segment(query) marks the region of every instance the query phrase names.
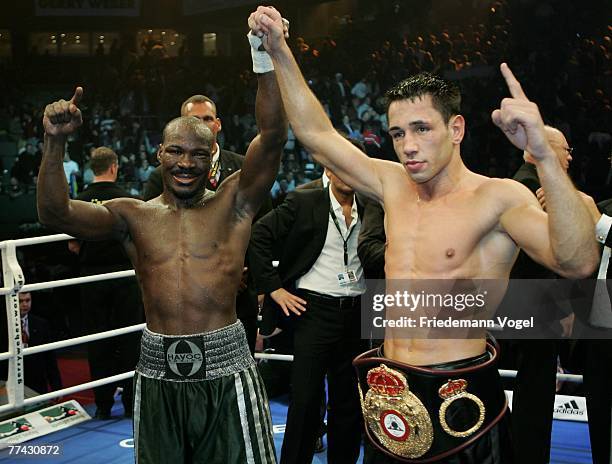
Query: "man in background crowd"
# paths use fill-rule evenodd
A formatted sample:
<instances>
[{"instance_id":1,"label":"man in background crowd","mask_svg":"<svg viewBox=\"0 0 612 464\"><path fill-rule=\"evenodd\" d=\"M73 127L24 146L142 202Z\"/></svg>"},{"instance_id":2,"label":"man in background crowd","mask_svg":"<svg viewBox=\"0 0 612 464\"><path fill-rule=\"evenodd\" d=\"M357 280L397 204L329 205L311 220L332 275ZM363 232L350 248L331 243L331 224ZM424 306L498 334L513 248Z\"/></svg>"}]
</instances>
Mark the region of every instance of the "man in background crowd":
<instances>
[{"instance_id":1,"label":"man in background crowd","mask_svg":"<svg viewBox=\"0 0 612 464\"><path fill-rule=\"evenodd\" d=\"M54 350L50 350L41 353L24 356L24 381L25 385L40 394L61 389L62 383ZM54 342L49 324L46 320L36 315L31 313L32 305L32 294L29 292L19 293L19 305L21 321L23 348Z\"/></svg>"}]
</instances>

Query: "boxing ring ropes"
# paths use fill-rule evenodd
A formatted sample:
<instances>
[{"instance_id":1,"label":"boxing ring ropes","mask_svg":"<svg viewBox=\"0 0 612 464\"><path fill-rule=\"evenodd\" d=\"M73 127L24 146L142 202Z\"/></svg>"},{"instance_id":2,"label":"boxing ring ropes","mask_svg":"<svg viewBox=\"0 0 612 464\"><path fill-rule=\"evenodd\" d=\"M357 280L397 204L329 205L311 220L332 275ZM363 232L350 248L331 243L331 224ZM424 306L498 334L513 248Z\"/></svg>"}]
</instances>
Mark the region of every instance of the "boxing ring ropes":
<instances>
[{"instance_id":1,"label":"boxing ring ropes","mask_svg":"<svg viewBox=\"0 0 612 464\"><path fill-rule=\"evenodd\" d=\"M18 296L18 292L30 292L97 281L131 277L135 275L134 270L114 272L31 284L25 284L24 274L17 260L17 247L34 245L74 239L65 233L38 237L4 241L0 243L0 249L2 257L3 286L0 290L0 295L4 295L6 304L8 323L8 352L0 353L0 361L9 360L8 375L6 385L8 403L0 406L0 414L27 406L68 395L84 390L134 377L134 370L102 379L96 380L25 399L23 356L71 346L143 330L144 323L117 329L26 348L22 346L21 327ZM293 361L293 355L286 355L266 353L256 353L254 358L284 361ZM557 373L557 380L582 383L582 375L564 374ZM501 377L516 377L516 371L509 370L499 370Z\"/></svg>"}]
</instances>

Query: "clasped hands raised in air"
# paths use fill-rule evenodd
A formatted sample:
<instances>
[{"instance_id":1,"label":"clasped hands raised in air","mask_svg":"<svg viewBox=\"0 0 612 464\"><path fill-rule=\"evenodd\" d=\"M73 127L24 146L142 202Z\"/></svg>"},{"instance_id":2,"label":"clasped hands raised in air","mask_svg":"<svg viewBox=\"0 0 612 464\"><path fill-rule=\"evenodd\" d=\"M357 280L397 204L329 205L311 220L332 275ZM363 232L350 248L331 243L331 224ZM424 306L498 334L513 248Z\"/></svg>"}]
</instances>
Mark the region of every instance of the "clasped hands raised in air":
<instances>
[{"instance_id":1,"label":"clasped hands raised in air","mask_svg":"<svg viewBox=\"0 0 612 464\"><path fill-rule=\"evenodd\" d=\"M502 100L499 108L493 111L491 116L493 123L501 129L509 140L519 149L530 152L536 161L554 160L556 156L549 144L544 129L544 123L540 114L537 104L529 100L518 81L506 63L502 63L500 69L508 87L511 96ZM279 11L269 6L261 6L249 16L248 23L251 31L262 39L263 45L274 60L276 54L286 45L285 38L287 37L285 24Z\"/></svg>"}]
</instances>

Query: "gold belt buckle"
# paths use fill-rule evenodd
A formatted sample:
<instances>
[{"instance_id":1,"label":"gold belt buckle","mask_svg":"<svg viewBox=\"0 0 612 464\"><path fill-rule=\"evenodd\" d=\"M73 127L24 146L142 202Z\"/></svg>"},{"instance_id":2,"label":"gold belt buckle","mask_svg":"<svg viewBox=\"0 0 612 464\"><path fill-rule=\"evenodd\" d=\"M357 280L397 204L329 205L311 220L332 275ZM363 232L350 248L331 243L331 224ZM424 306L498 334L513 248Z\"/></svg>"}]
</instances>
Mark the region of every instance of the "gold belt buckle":
<instances>
[{"instance_id":1,"label":"gold belt buckle","mask_svg":"<svg viewBox=\"0 0 612 464\"><path fill-rule=\"evenodd\" d=\"M468 382L462 378L455 380L450 380L441 387L438 391L439 396L444 400L439 409L439 420L442 427L445 432L454 437L464 438L470 436L482 426L485 418L485 407L482 401L476 395L466 392ZM477 406L479 410L479 418L473 426L464 431L458 431L451 428L446 421L446 412L449 406L455 401L462 398L466 398L474 402Z\"/></svg>"},{"instance_id":2,"label":"gold belt buckle","mask_svg":"<svg viewBox=\"0 0 612 464\"><path fill-rule=\"evenodd\" d=\"M358 385L362 409L366 423L369 428L385 448L396 455L407 458L417 458L423 455L431 448L433 441L433 428L430 416L423 404L410 390L405 375L399 371L388 368L385 364L381 365L368 371L367 382L370 388L364 397L361 386Z\"/></svg>"}]
</instances>

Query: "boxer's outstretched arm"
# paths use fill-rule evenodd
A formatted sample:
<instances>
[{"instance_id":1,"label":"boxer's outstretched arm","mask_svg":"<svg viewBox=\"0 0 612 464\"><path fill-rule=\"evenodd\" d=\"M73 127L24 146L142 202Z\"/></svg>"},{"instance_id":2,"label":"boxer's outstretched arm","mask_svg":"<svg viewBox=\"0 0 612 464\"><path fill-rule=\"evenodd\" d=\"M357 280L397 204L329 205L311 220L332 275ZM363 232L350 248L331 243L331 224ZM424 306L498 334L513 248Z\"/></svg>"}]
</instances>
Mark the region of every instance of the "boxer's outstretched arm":
<instances>
[{"instance_id":1,"label":"boxer's outstretched arm","mask_svg":"<svg viewBox=\"0 0 612 464\"><path fill-rule=\"evenodd\" d=\"M110 238L120 238L127 232L127 225L120 216L112 212L106 207L92 203L69 199L68 186L63 167L63 159L67 136L76 130L82 123L81 113L77 106L84 90L78 86L74 95L70 101L60 100L46 106L43 121L45 131L43 157L37 183L37 203L39 220L43 224L81 239L90 240L98 240Z\"/></svg>"},{"instance_id":2,"label":"boxer's outstretched arm","mask_svg":"<svg viewBox=\"0 0 612 464\"><path fill-rule=\"evenodd\" d=\"M380 201L383 196L383 188L377 168L378 162L370 158L337 133L316 97L307 85L285 40L281 15L278 11L271 7L260 7L249 17L249 25L254 32L262 35L264 46L272 58L284 105L291 126L297 138L306 147L316 160L333 171L354 189Z\"/></svg>"},{"instance_id":3,"label":"boxer's outstretched arm","mask_svg":"<svg viewBox=\"0 0 612 464\"><path fill-rule=\"evenodd\" d=\"M512 206L502 217L502 224L519 245L533 258L565 277L576 278L588 277L594 270L599 260L598 249L594 234L594 222L589 210L561 166L556 155L548 141L538 106L527 98L520 84L504 62L500 67L512 98L504 98L499 108L492 113L493 121L516 147L531 154L535 161L542 188L546 193L547 213L545 228L539 227L534 208Z\"/></svg>"},{"instance_id":4,"label":"boxer's outstretched arm","mask_svg":"<svg viewBox=\"0 0 612 464\"><path fill-rule=\"evenodd\" d=\"M237 204L240 211L246 211L249 216L255 216L268 195L279 169L283 148L286 142L288 128L287 121L274 71L261 74L257 74L258 82L258 89L256 99L256 119L259 132L248 147L240 176Z\"/></svg>"}]
</instances>

